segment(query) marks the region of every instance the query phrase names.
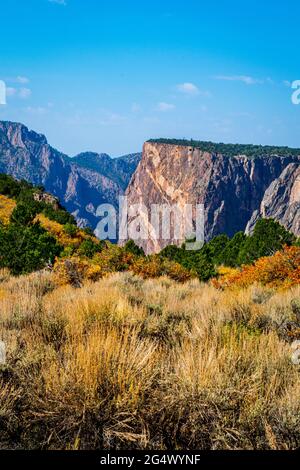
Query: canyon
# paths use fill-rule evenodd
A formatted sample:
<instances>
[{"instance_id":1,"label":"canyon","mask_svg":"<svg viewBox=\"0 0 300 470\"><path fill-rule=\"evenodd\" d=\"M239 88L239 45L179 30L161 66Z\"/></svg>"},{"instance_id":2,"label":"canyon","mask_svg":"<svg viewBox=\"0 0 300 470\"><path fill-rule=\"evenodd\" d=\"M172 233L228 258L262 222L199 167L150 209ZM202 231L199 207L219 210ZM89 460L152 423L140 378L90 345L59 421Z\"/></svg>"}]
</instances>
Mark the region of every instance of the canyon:
<instances>
[{"instance_id":1,"label":"canyon","mask_svg":"<svg viewBox=\"0 0 300 470\"><path fill-rule=\"evenodd\" d=\"M219 234L224 233L231 236L240 231L252 232L256 222L262 217L274 218L298 236L300 235L300 153L295 149L268 147L253 147L255 151L249 146L232 146L225 144L199 143L183 141L177 142L165 140L149 141L144 144L143 153L136 153L113 159L109 155L92 152L82 153L72 158L60 152L48 144L46 137L31 130L19 123L0 121L0 172L9 174L18 179L24 179L36 185L41 185L50 193L60 199L62 205L74 215L80 227L90 226L94 230L99 220L96 215L96 210L99 205L109 203L118 209L119 196L126 195L128 199L128 205L138 204L150 211L153 204L169 206L189 204L203 204L205 209L204 220L205 241ZM147 254L159 251L169 244L183 244L183 239L176 240L171 236L169 240L151 238L151 220L149 220L147 229L150 235L147 239L137 240L138 245L142 247Z\"/></svg>"}]
</instances>

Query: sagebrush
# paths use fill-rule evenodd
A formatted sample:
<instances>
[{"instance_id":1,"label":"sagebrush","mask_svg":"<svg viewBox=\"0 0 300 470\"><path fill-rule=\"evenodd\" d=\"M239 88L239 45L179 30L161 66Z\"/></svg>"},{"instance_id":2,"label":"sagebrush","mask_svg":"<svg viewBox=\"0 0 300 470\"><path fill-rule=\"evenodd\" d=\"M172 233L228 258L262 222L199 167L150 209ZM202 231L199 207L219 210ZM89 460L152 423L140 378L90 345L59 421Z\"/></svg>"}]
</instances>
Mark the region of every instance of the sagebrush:
<instances>
[{"instance_id":1,"label":"sagebrush","mask_svg":"<svg viewBox=\"0 0 300 470\"><path fill-rule=\"evenodd\" d=\"M219 290L195 279L181 285L168 278L143 279L130 273L116 273L94 282L85 281L81 288L66 285L58 286L52 273L42 272L16 278L3 271L0 277L0 338L7 346L7 364L0 369L0 448L20 449L296 449L300 444L300 369L291 360L291 343L299 337L300 286L282 291L256 285L237 290Z\"/></svg>"}]
</instances>

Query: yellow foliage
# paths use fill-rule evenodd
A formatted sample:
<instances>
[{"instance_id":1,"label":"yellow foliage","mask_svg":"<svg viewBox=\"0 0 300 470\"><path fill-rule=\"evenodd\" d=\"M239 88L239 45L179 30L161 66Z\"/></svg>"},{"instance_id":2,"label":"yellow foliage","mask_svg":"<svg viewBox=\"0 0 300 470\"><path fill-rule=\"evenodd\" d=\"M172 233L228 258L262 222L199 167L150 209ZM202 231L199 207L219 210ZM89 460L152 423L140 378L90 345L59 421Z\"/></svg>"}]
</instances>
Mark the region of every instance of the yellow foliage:
<instances>
[{"instance_id":1,"label":"yellow foliage","mask_svg":"<svg viewBox=\"0 0 300 470\"><path fill-rule=\"evenodd\" d=\"M73 237L69 236L64 230L64 226L55 221L50 220L42 214L39 214L35 219L40 222L43 228L48 231L58 240L61 245L65 246L69 246L71 245L75 247L79 247L82 242L86 238L83 234L83 232L78 229L76 235Z\"/></svg>"},{"instance_id":2,"label":"yellow foliage","mask_svg":"<svg viewBox=\"0 0 300 470\"><path fill-rule=\"evenodd\" d=\"M63 225L55 221L51 220L42 214L39 214L36 218L37 221L39 221L43 228L44 228L58 240L60 244L64 246L64 247L71 246L75 248L79 247L84 240L90 239L97 243L99 242L96 237L94 237L86 233L82 230L78 228L76 232L75 236L71 236L66 233Z\"/></svg>"},{"instance_id":3,"label":"yellow foliage","mask_svg":"<svg viewBox=\"0 0 300 470\"><path fill-rule=\"evenodd\" d=\"M108 242L104 246L101 251L94 256L92 260L84 257L73 256L63 259L57 259L55 265L55 270L57 282L59 284L81 285L84 280L97 280L101 277L110 273L129 271L146 279L166 276L179 282L186 282L194 277L190 272L177 263L169 260L162 260L159 256L139 257L129 252L126 252L122 247Z\"/></svg>"},{"instance_id":4,"label":"yellow foliage","mask_svg":"<svg viewBox=\"0 0 300 470\"><path fill-rule=\"evenodd\" d=\"M0 220L2 224L6 225L9 223L11 215L13 211L16 206L16 202L13 200L5 196L1 195L0 196Z\"/></svg>"},{"instance_id":5,"label":"yellow foliage","mask_svg":"<svg viewBox=\"0 0 300 470\"><path fill-rule=\"evenodd\" d=\"M233 268L225 266L220 266L217 268L217 272L219 276L229 276L237 274L239 271L239 269L237 268Z\"/></svg>"},{"instance_id":6,"label":"yellow foliage","mask_svg":"<svg viewBox=\"0 0 300 470\"><path fill-rule=\"evenodd\" d=\"M160 259L158 255L146 258L139 258L135 260L131 268L134 273L140 275L144 278L153 278L157 277L166 276L170 277L170 278L180 282L185 282L193 278L192 274L178 263L173 261L165 260Z\"/></svg>"},{"instance_id":7,"label":"yellow foliage","mask_svg":"<svg viewBox=\"0 0 300 470\"><path fill-rule=\"evenodd\" d=\"M67 259L57 259L54 268L55 280L57 285L65 285L70 284L76 287L81 287L84 280L88 280L95 281L101 278L104 273L102 268L98 265L85 258L81 258L77 256L72 257Z\"/></svg>"}]
</instances>

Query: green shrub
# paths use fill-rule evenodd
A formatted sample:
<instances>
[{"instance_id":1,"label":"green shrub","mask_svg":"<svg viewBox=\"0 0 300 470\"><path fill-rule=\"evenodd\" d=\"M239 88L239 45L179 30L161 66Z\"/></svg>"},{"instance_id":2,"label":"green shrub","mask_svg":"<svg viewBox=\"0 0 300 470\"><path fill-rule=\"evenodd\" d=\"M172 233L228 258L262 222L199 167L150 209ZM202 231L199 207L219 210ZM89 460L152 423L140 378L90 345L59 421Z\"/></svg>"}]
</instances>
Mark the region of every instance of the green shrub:
<instances>
[{"instance_id":1,"label":"green shrub","mask_svg":"<svg viewBox=\"0 0 300 470\"><path fill-rule=\"evenodd\" d=\"M276 221L272 219L260 219L257 223L254 229L253 235L248 237L242 245L238 255L237 264L239 265L246 264L250 264L262 257L266 256L270 256L284 247L284 245L292 245L296 240L295 236L288 231Z\"/></svg>"},{"instance_id":2,"label":"green shrub","mask_svg":"<svg viewBox=\"0 0 300 470\"><path fill-rule=\"evenodd\" d=\"M125 245L124 248L125 252L130 253L137 256L145 256L144 250L137 245L135 243L133 240L129 240Z\"/></svg>"},{"instance_id":3,"label":"green shrub","mask_svg":"<svg viewBox=\"0 0 300 470\"><path fill-rule=\"evenodd\" d=\"M102 248L102 244L100 242L98 243L90 239L87 239L82 242L78 250L80 255L85 256L89 258L93 258L96 253L100 252Z\"/></svg>"},{"instance_id":4,"label":"green shrub","mask_svg":"<svg viewBox=\"0 0 300 470\"><path fill-rule=\"evenodd\" d=\"M29 273L45 267L48 263L53 264L56 257L60 255L62 248L52 236L37 223L30 226L25 226L18 224L11 224L7 227L0 229L0 267L7 268L15 275Z\"/></svg>"},{"instance_id":5,"label":"green shrub","mask_svg":"<svg viewBox=\"0 0 300 470\"><path fill-rule=\"evenodd\" d=\"M30 225L34 220L36 216L38 213L38 205L33 201L31 201L26 204L24 202L18 203L14 210L13 211L11 217L11 223L14 224L26 226Z\"/></svg>"},{"instance_id":6,"label":"green shrub","mask_svg":"<svg viewBox=\"0 0 300 470\"><path fill-rule=\"evenodd\" d=\"M72 237L72 238L76 236L77 232L77 226L76 226L72 224L68 223L64 225L64 231L68 236Z\"/></svg>"}]
</instances>

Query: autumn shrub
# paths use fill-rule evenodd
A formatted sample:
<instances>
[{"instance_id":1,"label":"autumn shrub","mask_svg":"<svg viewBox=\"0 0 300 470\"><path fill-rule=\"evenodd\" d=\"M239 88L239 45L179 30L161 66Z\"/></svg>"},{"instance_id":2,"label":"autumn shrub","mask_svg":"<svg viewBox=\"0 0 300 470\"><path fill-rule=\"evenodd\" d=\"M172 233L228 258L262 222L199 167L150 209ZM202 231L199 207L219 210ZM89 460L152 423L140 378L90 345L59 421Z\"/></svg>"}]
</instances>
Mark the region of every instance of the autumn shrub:
<instances>
[{"instance_id":1,"label":"autumn shrub","mask_svg":"<svg viewBox=\"0 0 300 470\"><path fill-rule=\"evenodd\" d=\"M11 215L16 206L16 202L13 200L0 194L0 223L4 225L8 225L10 221Z\"/></svg>"},{"instance_id":2,"label":"autumn shrub","mask_svg":"<svg viewBox=\"0 0 300 470\"><path fill-rule=\"evenodd\" d=\"M88 259L84 259L76 256L64 259L57 259L54 269L55 280L58 285L62 285L69 284L77 288L81 287L85 280L91 280L95 281L102 277L103 271L99 265L90 263Z\"/></svg>"},{"instance_id":3,"label":"autumn shrub","mask_svg":"<svg viewBox=\"0 0 300 470\"><path fill-rule=\"evenodd\" d=\"M287 288L300 283L300 248L295 246L290 247L286 246L283 250L276 252L273 256L260 258L253 265L243 266L241 269L225 275L213 281L214 286L222 288L227 287L237 288L250 286L255 283L259 283L265 286L281 288Z\"/></svg>"},{"instance_id":4,"label":"autumn shrub","mask_svg":"<svg viewBox=\"0 0 300 470\"><path fill-rule=\"evenodd\" d=\"M115 272L119 271L120 272L129 270L135 258L135 256L131 253L126 251L121 247L117 245L107 242L101 251L101 252L96 254L93 259L95 263L99 265L104 272L108 273Z\"/></svg>"},{"instance_id":5,"label":"autumn shrub","mask_svg":"<svg viewBox=\"0 0 300 470\"><path fill-rule=\"evenodd\" d=\"M145 278L152 278L164 276L167 276L179 282L184 282L191 279L193 276L190 272L178 263L167 259L161 259L161 257L153 255L155 256L148 256L150 257L137 258L134 262L131 269L134 273L140 275Z\"/></svg>"}]
</instances>

